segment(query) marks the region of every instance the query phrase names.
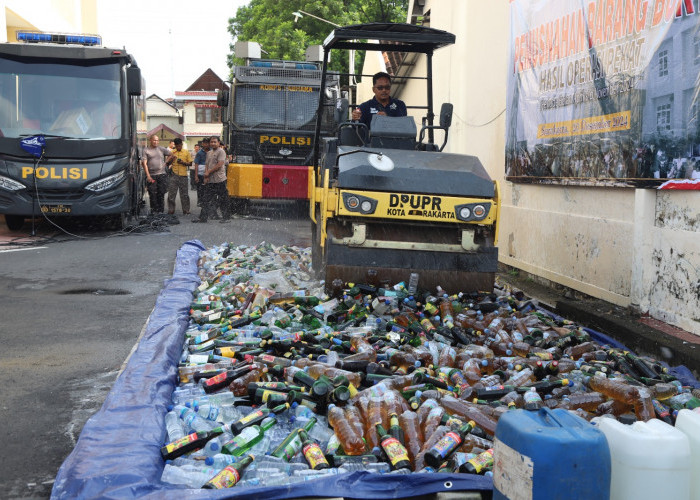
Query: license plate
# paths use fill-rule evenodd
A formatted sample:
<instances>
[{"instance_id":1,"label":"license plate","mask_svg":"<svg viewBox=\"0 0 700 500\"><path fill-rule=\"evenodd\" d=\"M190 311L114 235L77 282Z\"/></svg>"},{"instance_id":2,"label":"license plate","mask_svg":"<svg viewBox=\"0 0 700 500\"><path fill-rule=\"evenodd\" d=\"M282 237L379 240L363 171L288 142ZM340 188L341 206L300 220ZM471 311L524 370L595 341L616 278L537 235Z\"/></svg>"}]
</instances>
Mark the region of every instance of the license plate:
<instances>
[{"instance_id":1,"label":"license plate","mask_svg":"<svg viewBox=\"0 0 700 500\"><path fill-rule=\"evenodd\" d=\"M40 209L43 213L50 214L70 214L72 210L71 205L57 204L59 205L41 205Z\"/></svg>"}]
</instances>

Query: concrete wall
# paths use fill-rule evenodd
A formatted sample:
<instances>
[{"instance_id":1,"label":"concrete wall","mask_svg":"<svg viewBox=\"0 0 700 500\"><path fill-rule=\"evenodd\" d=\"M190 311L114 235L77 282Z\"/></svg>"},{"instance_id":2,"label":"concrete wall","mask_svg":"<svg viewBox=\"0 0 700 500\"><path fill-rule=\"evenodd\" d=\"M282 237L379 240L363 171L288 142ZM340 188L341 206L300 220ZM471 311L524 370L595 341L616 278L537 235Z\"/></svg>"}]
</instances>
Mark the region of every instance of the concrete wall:
<instances>
[{"instance_id":1,"label":"concrete wall","mask_svg":"<svg viewBox=\"0 0 700 500\"><path fill-rule=\"evenodd\" d=\"M623 306L638 306L642 312L700 335L700 197L697 192L661 191L650 189L577 187L516 184L504 181L506 74L510 33L508 0L426 0L425 11L430 10L430 26L456 34L456 45L437 51L434 57L434 82L436 111L442 102L452 102L455 106L448 151L478 156L493 178L501 181L502 199L499 238L499 257L502 262L595 297ZM410 104L425 103L423 82L411 82L398 97ZM424 74L424 64L419 60L415 67L416 74Z\"/></svg>"}]
</instances>

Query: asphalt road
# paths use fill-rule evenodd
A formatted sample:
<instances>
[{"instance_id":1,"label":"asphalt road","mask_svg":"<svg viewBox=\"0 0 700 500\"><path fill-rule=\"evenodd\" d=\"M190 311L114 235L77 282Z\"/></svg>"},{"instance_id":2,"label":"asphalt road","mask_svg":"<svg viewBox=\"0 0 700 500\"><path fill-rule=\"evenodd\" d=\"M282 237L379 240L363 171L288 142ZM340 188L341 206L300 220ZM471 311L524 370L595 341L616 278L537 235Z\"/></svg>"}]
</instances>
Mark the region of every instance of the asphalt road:
<instances>
[{"instance_id":1,"label":"asphalt road","mask_svg":"<svg viewBox=\"0 0 700 500\"><path fill-rule=\"evenodd\" d=\"M44 221L37 223L37 236L31 238L28 222L23 232L9 232L0 216L0 273L2 296L0 303L0 376L3 384L0 423L3 441L0 456L0 498L48 498L59 467L75 445L85 421L98 410L142 331L164 281L172 275L176 251L188 240L199 239L206 247L228 241L238 244L255 244L265 241L275 244L310 245L310 224L307 213L292 201L267 204L254 204L248 215L224 224L211 220L206 224L192 224L190 216L180 216L178 224L126 235L103 229L103 221L83 221L77 224L63 219L57 220L64 229L80 237L69 236Z\"/></svg>"}]
</instances>

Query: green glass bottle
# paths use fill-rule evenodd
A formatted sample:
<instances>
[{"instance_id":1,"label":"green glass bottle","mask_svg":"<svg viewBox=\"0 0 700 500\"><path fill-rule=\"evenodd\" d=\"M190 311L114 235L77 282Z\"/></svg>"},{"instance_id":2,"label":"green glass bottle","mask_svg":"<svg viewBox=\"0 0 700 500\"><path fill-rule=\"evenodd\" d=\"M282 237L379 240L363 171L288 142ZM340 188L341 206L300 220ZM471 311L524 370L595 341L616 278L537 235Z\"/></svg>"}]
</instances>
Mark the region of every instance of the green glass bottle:
<instances>
[{"instance_id":1,"label":"green glass bottle","mask_svg":"<svg viewBox=\"0 0 700 500\"><path fill-rule=\"evenodd\" d=\"M224 427L218 427L210 431L205 431L195 432L181 438L166 445L161 448L161 454L164 460L172 460L187 453L204 447L207 442L213 438L222 434L224 431Z\"/></svg>"},{"instance_id":2,"label":"green glass bottle","mask_svg":"<svg viewBox=\"0 0 700 500\"><path fill-rule=\"evenodd\" d=\"M470 421L461 427L456 431L451 431L446 433L436 444L425 453L425 462L432 467L437 468L455 452L464 441L467 435L473 430L476 425L474 421Z\"/></svg>"},{"instance_id":3,"label":"green glass bottle","mask_svg":"<svg viewBox=\"0 0 700 500\"><path fill-rule=\"evenodd\" d=\"M298 454L302 447L302 442L299 434L301 429L295 429L272 451L271 455L286 460L284 461L289 461ZM309 432L318 420L313 416L303 428L304 431Z\"/></svg>"},{"instance_id":4,"label":"green glass bottle","mask_svg":"<svg viewBox=\"0 0 700 500\"><path fill-rule=\"evenodd\" d=\"M262 439L266 431L276 424L276 419L271 418L262 422L262 426L254 425L246 428L239 434L222 446L222 453L223 453L235 456L240 456L246 452Z\"/></svg>"},{"instance_id":5,"label":"green glass bottle","mask_svg":"<svg viewBox=\"0 0 700 500\"><path fill-rule=\"evenodd\" d=\"M257 424L262 421L271 414L275 414L280 413L289 408L289 404L284 403L272 409L266 408L260 408L243 417L230 425L233 434L237 434L241 432L246 428Z\"/></svg>"},{"instance_id":6,"label":"green glass bottle","mask_svg":"<svg viewBox=\"0 0 700 500\"><path fill-rule=\"evenodd\" d=\"M404 432L400 425L398 416L395 412L390 415L390 421L389 434L398 440L401 444L405 446Z\"/></svg>"},{"instance_id":7,"label":"green glass bottle","mask_svg":"<svg viewBox=\"0 0 700 500\"><path fill-rule=\"evenodd\" d=\"M381 424L377 423L375 427L380 439L380 444L387 456L393 468L396 469L411 468L411 463L406 449L399 441L399 440L387 433Z\"/></svg>"},{"instance_id":8,"label":"green glass bottle","mask_svg":"<svg viewBox=\"0 0 700 500\"><path fill-rule=\"evenodd\" d=\"M314 470L320 470L330 468L330 465L324 455L323 451L317 443L310 438L305 430L299 430L299 437L302 443L302 452L310 468Z\"/></svg>"},{"instance_id":9,"label":"green glass bottle","mask_svg":"<svg viewBox=\"0 0 700 500\"><path fill-rule=\"evenodd\" d=\"M223 489L233 487L239 482L243 472L254 459L254 455L247 455L246 457L234 463L227 466L201 487L204 489Z\"/></svg>"}]
</instances>

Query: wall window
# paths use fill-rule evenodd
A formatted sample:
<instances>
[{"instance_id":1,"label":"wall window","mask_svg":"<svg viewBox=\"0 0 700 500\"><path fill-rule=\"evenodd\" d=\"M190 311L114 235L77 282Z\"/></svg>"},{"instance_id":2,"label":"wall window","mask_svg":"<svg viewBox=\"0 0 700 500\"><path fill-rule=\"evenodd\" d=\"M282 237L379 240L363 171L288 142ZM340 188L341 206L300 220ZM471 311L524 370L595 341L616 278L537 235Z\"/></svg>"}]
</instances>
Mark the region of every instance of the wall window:
<instances>
[{"instance_id":1,"label":"wall window","mask_svg":"<svg viewBox=\"0 0 700 500\"><path fill-rule=\"evenodd\" d=\"M671 126L671 103L657 106L656 110L657 118L657 130L661 131L666 130L670 130Z\"/></svg>"},{"instance_id":2,"label":"wall window","mask_svg":"<svg viewBox=\"0 0 700 500\"><path fill-rule=\"evenodd\" d=\"M668 75L668 50L663 50L658 53L659 73L659 77L663 77Z\"/></svg>"},{"instance_id":3,"label":"wall window","mask_svg":"<svg viewBox=\"0 0 700 500\"><path fill-rule=\"evenodd\" d=\"M196 123L220 123L220 108L216 107L196 107Z\"/></svg>"}]
</instances>

